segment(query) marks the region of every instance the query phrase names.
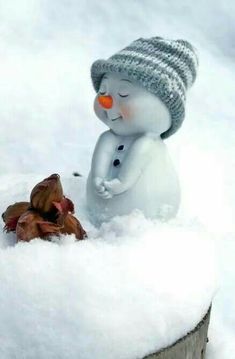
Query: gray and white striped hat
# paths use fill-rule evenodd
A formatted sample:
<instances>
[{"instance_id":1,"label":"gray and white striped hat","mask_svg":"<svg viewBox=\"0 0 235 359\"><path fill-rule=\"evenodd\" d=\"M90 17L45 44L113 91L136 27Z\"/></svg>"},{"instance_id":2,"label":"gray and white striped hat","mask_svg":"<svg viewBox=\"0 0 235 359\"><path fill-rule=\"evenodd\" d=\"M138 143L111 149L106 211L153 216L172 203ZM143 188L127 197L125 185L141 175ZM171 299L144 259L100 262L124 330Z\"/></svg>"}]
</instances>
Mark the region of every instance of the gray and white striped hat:
<instances>
[{"instance_id":1,"label":"gray and white striped hat","mask_svg":"<svg viewBox=\"0 0 235 359\"><path fill-rule=\"evenodd\" d=\"M107 60L98 60L93 63L91 69L91 75L94 88L98 93L101 80L104 74L108 72L121 73L136 81L146 89L160 98L166 105L171 115L172 125L170 129L161 135L164 139L176 132L183 122L185 114L185 109L186 91L193 83L196 77L196 73L198 64L198 59L195 50L191 44L184 40L170 40L159 37L153 37L149 39L140 38L133 42L128 46L112 56Z\"/></svg>"}]
</instances>

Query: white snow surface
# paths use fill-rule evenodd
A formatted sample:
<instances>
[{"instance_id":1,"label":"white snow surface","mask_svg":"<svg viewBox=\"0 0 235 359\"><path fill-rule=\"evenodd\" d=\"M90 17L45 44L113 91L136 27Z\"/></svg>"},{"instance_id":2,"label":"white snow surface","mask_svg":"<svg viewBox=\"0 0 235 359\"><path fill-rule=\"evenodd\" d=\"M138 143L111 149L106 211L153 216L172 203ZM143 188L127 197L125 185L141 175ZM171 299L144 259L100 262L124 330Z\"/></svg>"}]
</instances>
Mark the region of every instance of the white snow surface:
<instances>
[{"instance_id":1,"label":"white snow surface","mask_svg":"<svg viewBox=\"0 0 235 359\"><path fill-rule=\"evenodd\" d=\"M42 0L0 1L0 212L13 202L27 199L33 185L45 177L56 172L61 174L66 194L74 200L78 217L89 234L88 241L76 243L68 235L61 242L51 243L36 240L29 244L14 244L13 235L0 234L0 359L89 358L139 358L173 341L191 329L204 315L214 291L213 253L215 248L216 268L219 280L217 293L213 301L207 359L235 359L235 224L235 191L234 187L235 169L235 110L234 31L235 3L223 0L178 0L110 1ZM166 142L180 176L182 191L182 203L178 217L170 223L155 223L147 220L138 212L124 218L116 218L98 230L91 226L87 217L85 202L85 184L96 139L105 128L93 113L94 91L91 84L89 71L91 63L98 58L106 58L139 37L149 37L155 35L172 38L186 38L197 47L200 59L199 73L195 84L188 94L185 120L181 129ZM72 171L81 172L83 178L72 178Z\"/></svg>"},{"instance_id":2,"label":"white snow surface","mask_svg":"<svg viewBox=\"0 0 235 359\"><path fill-rule=\"evenodd\" d=\"M0 296L1 310L0 335L1 341L0 352L2 358L78 358L82 359L101 358L128 359L141 358L173 343L193 329L206 313L210 305L215 289L215 275L213 255L214 247L212 242L201 228L190 223L184 225L176 220L168 224L164 223L149 221L139 212L134 212L128 216L114 218L97 230L86 222L86 212L82 195L77 195L84 192L84 181L76 179L64 179L66 193L72 198L76 198L76 205L80 207L80 217L88 229L89 239L75 243L73 236L65 236L60 240L56 239L51 243L39 239L30 242L14 244L14 235L2 234L0 244ZM5 180L9 191L4 201L13 202L15 198L28 199L27 189L33 186L38 176L23 175L19 178L13 179L6 175ZM1 186L1 198L5 197Z\"/></svg>"}]
</instances>

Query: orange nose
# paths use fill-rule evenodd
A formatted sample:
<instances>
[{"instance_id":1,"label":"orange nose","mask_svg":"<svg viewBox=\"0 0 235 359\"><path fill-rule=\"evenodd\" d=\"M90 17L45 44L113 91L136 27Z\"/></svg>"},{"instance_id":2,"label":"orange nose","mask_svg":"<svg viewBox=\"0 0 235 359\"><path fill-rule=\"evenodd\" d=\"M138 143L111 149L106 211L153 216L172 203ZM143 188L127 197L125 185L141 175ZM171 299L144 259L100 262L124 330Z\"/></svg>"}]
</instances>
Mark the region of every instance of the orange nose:
<instances>
[{"instance_id":1,"label":"orange nose","mask_svg":"<svg viewBox=\"0 0 235 359\"><path fill-rule=\"evenodd\" d=\"M98 97L98 101L101 106L106 109L108 109L112 108L113 102L113 101L112 97L108 95L109 96L100 96Z\"/></svg>"}]
</instances>

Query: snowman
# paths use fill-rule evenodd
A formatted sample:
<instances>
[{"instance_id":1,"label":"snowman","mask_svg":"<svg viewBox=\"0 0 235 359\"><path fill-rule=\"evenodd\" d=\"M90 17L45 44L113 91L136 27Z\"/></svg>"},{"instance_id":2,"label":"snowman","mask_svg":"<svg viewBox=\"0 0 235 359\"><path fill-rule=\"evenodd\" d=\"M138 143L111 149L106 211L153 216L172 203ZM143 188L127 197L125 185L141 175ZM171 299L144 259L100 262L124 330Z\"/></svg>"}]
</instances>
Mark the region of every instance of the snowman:
<instances>
[{"instance_id":1,"label":"snowman","mask_svg":"<svg viewBox=\"0 0 235 359\"><path fill-rule=\"evenodd\" d=\"M99 224L110 219L114 216L128 214L135 210L140 210L147 218L161 218L165 220L174 217L178 210L180 202L180 188L178 178L166 146L163 140L177 131L183 121L185 112L185 97L186 91L195 80L198 61L194 49L191 44L183 40L168 40L158 37L147 39L140 38L107 60L98 60L92 64L91 75L94 87L97 93L94 103L94 109L97 116L109 129L101 134L95 147L90 171L87 182L87 205L93 223Z\"/></svg>"}]
</instances>

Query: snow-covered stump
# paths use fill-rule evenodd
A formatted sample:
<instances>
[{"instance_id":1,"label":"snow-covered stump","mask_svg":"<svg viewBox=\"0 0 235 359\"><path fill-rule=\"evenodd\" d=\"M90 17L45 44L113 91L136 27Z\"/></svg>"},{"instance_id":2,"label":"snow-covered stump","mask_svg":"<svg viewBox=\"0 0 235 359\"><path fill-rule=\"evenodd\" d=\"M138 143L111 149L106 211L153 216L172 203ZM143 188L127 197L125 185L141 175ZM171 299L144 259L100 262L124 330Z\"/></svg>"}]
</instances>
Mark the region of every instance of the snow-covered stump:
<instances>
[{"instance_id":1,"label":"snow-covered stump","mask_svg":"<svg viewBox=\"0 0 235 359\"><path fill-rule=\"evenodd\" d=\"M144 359L200 359L205 359L206 347L208 340L207 336L210 318L211 306L207 313L197 326L190 332L187 335L180 339L172 345L159 351L156 353L148 355Z\"/></svg>"}]
</instances>

